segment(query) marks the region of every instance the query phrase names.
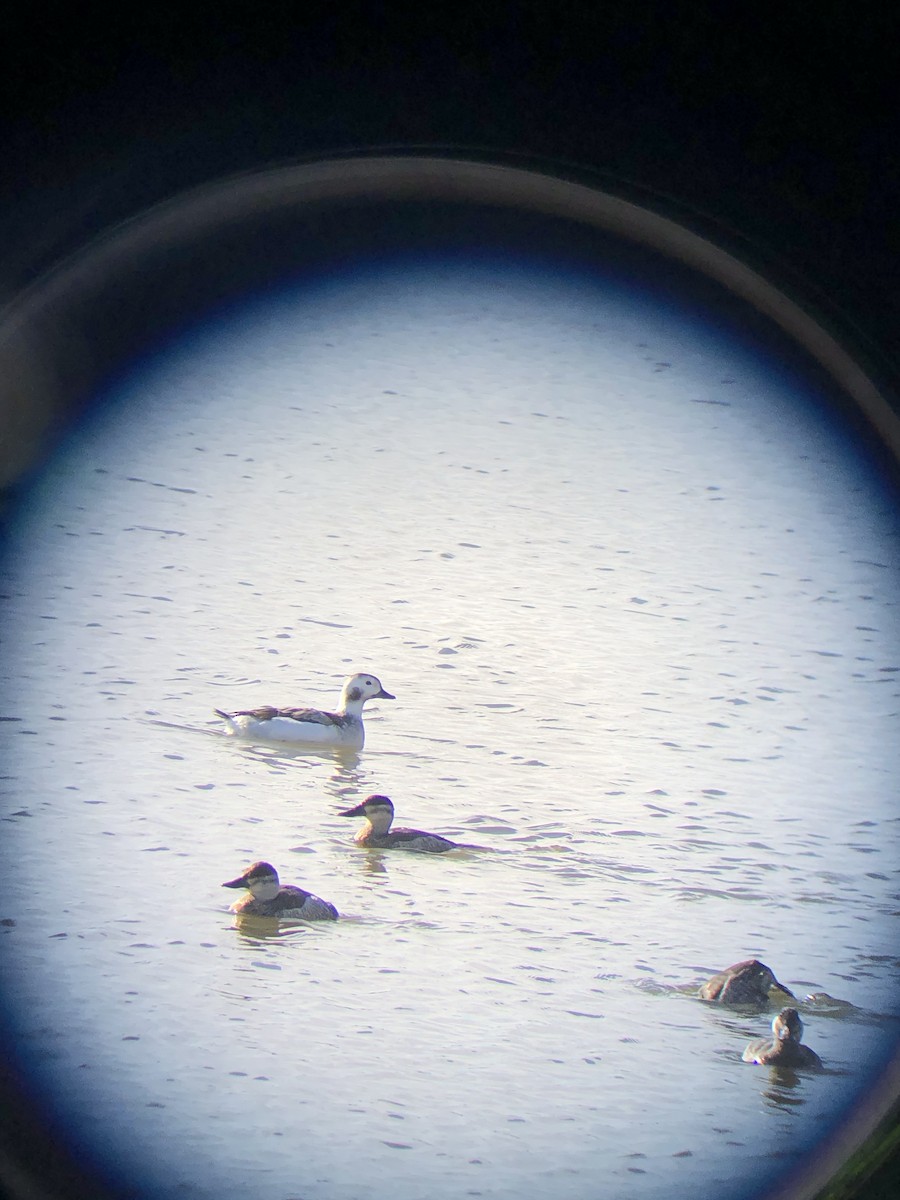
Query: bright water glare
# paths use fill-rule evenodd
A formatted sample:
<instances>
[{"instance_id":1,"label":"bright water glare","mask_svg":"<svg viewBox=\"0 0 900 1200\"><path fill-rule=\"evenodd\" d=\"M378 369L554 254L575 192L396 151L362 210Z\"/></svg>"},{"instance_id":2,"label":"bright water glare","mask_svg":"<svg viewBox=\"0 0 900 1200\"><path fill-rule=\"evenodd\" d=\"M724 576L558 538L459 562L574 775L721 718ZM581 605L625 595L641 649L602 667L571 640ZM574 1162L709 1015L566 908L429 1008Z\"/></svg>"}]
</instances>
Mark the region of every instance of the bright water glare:
<instances>
[{"instance_id":1,"label":"bright water glare","mask_svg":"<svg viewBox=\"0 0 900 1200\"><path fill-rule=\"evenodd\" d=\"M898 1033L897 548L893 509L871 473L797 380L697 314L604 280L487 263L445 262L351 273L220 319L135 371L45 470L14 525L5 567L3 956L19 1050L81 1137L160 1197L368 1200L485 1196L502 1200L743 1196L788 1170L866 1085ZM397 699L368 705L366 749L350 757L250 745L228 737L211 711L270 703L335 707L344 676L371 671ZM695 989L712 972L755 955L801 998L806 1040L826 1064L823 1073L778 1074L740 1061L745 1043L766 1034L773 1015L705 1006ZM221 885L258 857L340 909L335 924L236 930ZM440 856L361 851L340 812L373 791L393 797L399 821L483 847Z\"/></svg>"}]
</instances>

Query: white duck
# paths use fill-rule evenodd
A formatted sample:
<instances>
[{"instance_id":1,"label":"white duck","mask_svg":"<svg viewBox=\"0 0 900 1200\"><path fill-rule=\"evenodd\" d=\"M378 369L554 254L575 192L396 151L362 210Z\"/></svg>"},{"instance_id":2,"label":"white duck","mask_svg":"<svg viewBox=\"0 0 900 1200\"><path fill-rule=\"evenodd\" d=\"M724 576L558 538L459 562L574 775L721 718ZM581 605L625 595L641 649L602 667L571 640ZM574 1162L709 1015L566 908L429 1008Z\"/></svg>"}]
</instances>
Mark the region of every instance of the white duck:
<instances>
[{"instance_id":1,"label":"white duck","mask_svg":"<svg viewBox=\"0 0 900 1200\"><path fill-rule=\"evenodd\" d=\"M231 713L216 709L216 713L228 722L231 733L251 740L338 747L354 751L363 749L365 737L362 715L364 704L371 699L395 699L385 690L376 676L366 673L357 673L344 681L338 709L334 712L295 707L278 708L266 706Z\"/></svg>"}]
</instances>

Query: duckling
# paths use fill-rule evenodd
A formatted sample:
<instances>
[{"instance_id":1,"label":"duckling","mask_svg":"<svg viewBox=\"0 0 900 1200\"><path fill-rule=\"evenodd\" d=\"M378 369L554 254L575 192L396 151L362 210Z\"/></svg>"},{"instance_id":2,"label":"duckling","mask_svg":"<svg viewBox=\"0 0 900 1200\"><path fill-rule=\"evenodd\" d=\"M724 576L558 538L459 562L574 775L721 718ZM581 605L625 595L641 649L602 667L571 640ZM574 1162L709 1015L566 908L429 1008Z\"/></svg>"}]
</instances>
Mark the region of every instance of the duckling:
<instances>
[{"instance_id":1,"label":"duckling","mask_svg":"<svg viewBox=\"0 0 900 1200\"><path fill-rule=\"evenodd\" d=\"M700 987L698 994L702 999L728 1005L768 1005L770 989L776 988L791 998L795 998L792 992L777 980L770 968L755 958L736 963L714 976Z\"/></svg>"},{"instance_id":2,"label":"duckling","mask_svg":"<svg viewBox=\"0 0 900 1200\"><path fill-rule=\"evenodd\" d=\"M802 1044L803 1024L796 1008L784 1008L774 1018L772 1024L773 1039L762 1039L750 1042L742 1054L743 1061L757 1064L793 1068L799 1067L822 1068L822 1063L818 1055L809 1047Z\"/></svg>"},{"instance_id":3,"label":"duckling","mask_svg":"<svg viewBox=\"0 0 900 1200\"><path fill-rule=\"evenodd\" d=\"M231 712L215 709L216 714L228 722L231 734L258 741L288 742L298 744L335 746L355 751L363 749L365 739L361 710L369 699L396 699L387 692L375 675L358 673L345 679L337 711L332 712L308 708L262 706L254 709Z\"/></svg>"},{"instance_id":4,"label":"duckling","mask_svg":"<svg viewBox=\"0 0 900 1200\"><path fill-rule=\"evenodd\" d=\"M363 817L367 822L354 838L358 845L368 848L389 848L437 853L442 853L458 848L458 844L442 836L415 829L403 828L391 829L395 809L388 796L373 794L354 807L339 813L343 817Z\"/></svg>"},{"instance_id":5,"label":"duckling","mask_svg":"<svg viewBox=\"0 0 900 1200\"><path fill-rule=\"evenodd\" d=\"M278 871L268 862L256 861L238 877L221 885L227 888L247 888L250 894L241 898L231 906L231 910L240 916L271 917L282 919L337 920L339 915L334 905L294 885L280 885Z\"/></svg>"}]
</instances>

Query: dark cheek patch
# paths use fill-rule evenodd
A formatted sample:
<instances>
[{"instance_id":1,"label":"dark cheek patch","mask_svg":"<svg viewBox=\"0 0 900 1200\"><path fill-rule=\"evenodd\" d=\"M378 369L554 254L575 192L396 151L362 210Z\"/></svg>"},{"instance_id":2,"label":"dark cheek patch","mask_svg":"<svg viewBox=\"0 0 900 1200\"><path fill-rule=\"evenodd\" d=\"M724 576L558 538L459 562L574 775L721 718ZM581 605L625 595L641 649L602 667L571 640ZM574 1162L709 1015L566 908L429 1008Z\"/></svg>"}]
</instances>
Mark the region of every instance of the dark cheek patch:
<instances>
[{"instance_id":1,"label":"dark cheek patch","mask_svg":"<svg viewBox=\"0 0 900 1200\"><path fill-rule=\"evenodd\" d=\"M349 700L354 702L360 699L362 693L359 688L353 688L348 694Z\"/></svg>"}]
</instances>

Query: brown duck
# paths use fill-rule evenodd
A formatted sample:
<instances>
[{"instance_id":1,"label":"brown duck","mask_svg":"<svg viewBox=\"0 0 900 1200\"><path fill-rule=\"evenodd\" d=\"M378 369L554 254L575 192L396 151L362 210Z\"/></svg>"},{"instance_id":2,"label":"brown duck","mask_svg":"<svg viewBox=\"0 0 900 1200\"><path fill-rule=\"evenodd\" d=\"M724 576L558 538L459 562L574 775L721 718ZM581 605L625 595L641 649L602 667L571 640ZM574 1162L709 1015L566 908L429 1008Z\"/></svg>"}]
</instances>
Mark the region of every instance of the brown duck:
<instances>
[{"instance_id":1,"label":"brown duck","mask_svg":"<svg viewBox=\"0 0 900 1200\"><path fill-rule=\"evenodd\" d=\"M756 1040L748 1044L742 1055L743 1061L763 1065L792 1068L822 1068L822 1063L818 1055L809 1047L802 1044L803 1023L796 1008L785 1008L778 1013L772 1023L773 1038Z\"/></svg>"},{"instance_id":2,"label":"brown duck","mask_svg":"<svg viewBox=\"0 0 900 1200\"><path fill-rule=\"evenodd\" d=\"M698 989L700 998L717 1003L729 1005L754 1005L763 1006L768 1004L770 991L776 988L793 1000L794 994L778 981L770 968L758 960L750 959L736 963L715 975Z\"/></svg>"}]
</instances>

